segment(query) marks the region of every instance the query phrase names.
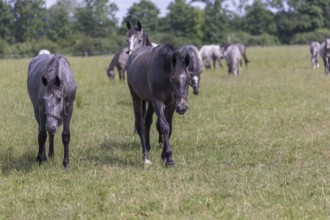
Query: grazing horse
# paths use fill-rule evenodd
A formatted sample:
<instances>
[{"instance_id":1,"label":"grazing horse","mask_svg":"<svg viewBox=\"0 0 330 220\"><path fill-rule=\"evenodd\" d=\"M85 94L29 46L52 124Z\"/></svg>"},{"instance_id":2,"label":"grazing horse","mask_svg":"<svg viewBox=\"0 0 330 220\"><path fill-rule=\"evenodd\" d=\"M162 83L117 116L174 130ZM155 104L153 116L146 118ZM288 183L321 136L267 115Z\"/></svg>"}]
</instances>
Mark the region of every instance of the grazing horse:
<instances>
[{"instance_id":1,"label":"grazing horse","mask_svg":"<svg viewBox=\"0 0 330 220\"><path fill-rule=\"evenodd\" d=\"M246 68L249 66L247 64L250 62L247 57L246 52L246 46L244 44L240 43L235 43L233 44L228 44L221 46L222 52L226 55L227 48L232 45L236 46L239 50L240 53L244 60ZM242 62L240 59L240 65L242 68Z\"/></svg>"},{"instance_id":2,"label":"grazing horse","mask_svg":"<svg viewBox=\"0 0 330 220\"><path fill-rule=\"evenodd\" d=\"M314 41L310 43L310 50L311 56L312 68L314 69L319 68L318 57L319 57L320 43L316 41Z\"/></svg>"},{"instance_id":3,"label":"grazing horse","mask_svg":"<svg viewBox=\"0 0 330 220\"><path fill-rule=\"evenodd\" d=\"M38 53L38 55L47 54L51 54L49 50L45 49L41 49Z\"/></svg>"},{"instance_id":4,"label":"grazing horse","mask_svg":"<svg viewBox=\"0 0 330 220\"><path fill-rule=\"evenodd\" d=\"M212 64L213 64L213 68L216 69L216 63L218 62L222 69L223 67L220 61L223 57L224 59L224 55L221 49L220 45L203 45L199 51L199 52L204 64L205 68L210 69Z\"/></svg>"},{"instance_id":5,"label":"grazing horse","mask_svg":"<svg viewBox=\"0 0 330 220\"><path fill-rule=\"evenodd\" d=\"M38 138L39 148L37 156L37 160L40 164L43 161L47 161L45 145L47 137L47 131L49 136L49 150L48 155L51 159L54 155L54 135L57 128L63 123L62 141L64 146L64 153L63 166L66 168L69 164L69 156L70 128L70 122L73 111L74 102L76 95L76 83L69 62L63 56L57 55L51 55L45 54L43 55L38 55L31 60L28 67L28 72L27 87L30 98L34 108L34 113L38 126Z\"/></svg>"},{"instance_id":6,"label":"grazing horse","mask_svg":"<svg viewBox=\"0 0 330 220\"><path fill-rule=\"evenodd\" d=\"M171 147L169 141L172 131L172 123L173 115L175 111L179 114L183 114L188 110L187 100L190 77L189 72L187 68L189 64L190 58L188 54L184 57L170 45L165 44L157 47L148 46L142 47L134 51L130 56L128 61L127 78L128 84L132 98L135 121L135 127L141 141L144 164L151 164L149 153L150 149L150 129L152 122L153 113L155 112L157 116L157 130L164 140L163 150L161 156L164 163L168 166L174 166ZM148 104L147 109L144 107Z\"/></svg>"},{"instance_id":7,"label":"grazing horse","mask_svg":"<svg viewBox=\"0 0 330 220\"><path fill-rule=\"evenodd\" d=\"M241 54L238 47L234 45L230 45L226 50L226 60L228 68L228 73L234 73L235 76L238 76L239 72L239 64L241 60Z\"/></svg>"},{"instance_id":8,"label":"grazing horse","mask_svg":"<svg viewBox=\"0 0 330 220\"><path fill-rule=\"evenodd\" d=\"M127 53L130 54L135 50L138 48L145 46L153 46L151 41L150 41L148 36L144 31L140 22L138 20L135 26L132 26L131 22L129 21L126 22L127 30L127 40L128 48Z\"/></svg>"},{"instance_id":9,"label":"grazing horse","mask_svg":"<svg viewBox=\"0 0 330 220\"><path fill-rule=\"evenodd\" d=\"M184 58L188 53L190 60L188 68L190 74L191 80L191 85L193 89L193 92L196 96L199 92L200 78L201 73L203 69L202 59L196 46L192 45L184 45L178 49Z\"/></svg>"},{"instance_id":10,"label":"grazing horse","mask_svg":"<svg viewBox=\"0 0 330 220\"><path fill-rule=\"evenodd\" d=\"M321 57L322 57L325 69L325 74L330 75L330 37L326 38L322 44L321 44L319 52Z\"/></svg>"},{"instance_id":11,"label":"grazing horse","mask_svg":"<svg viewBox=\"0 0 330 220\"><path fill-rule=\"evenodd\" d=\"M124 48L124 49L119 50L114 56L108 67L107 72L108 77L112 80L115 78L115 74L114 69L116 67L118 71L118 73L120 80L125 81L125 72L127 67L128 55L126 52L127 52L128 48Z\"/></svg>"}]
</instances>

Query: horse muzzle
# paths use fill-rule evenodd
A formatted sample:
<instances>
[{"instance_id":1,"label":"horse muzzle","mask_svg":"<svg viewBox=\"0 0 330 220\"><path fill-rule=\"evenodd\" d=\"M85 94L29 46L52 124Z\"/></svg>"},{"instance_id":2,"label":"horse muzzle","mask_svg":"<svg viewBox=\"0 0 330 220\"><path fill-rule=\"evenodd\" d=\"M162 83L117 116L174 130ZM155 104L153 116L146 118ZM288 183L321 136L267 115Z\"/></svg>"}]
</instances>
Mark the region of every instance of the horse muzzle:
<instances>
[{"instance_id":1,"label":"horse muzzle","mask_svg":"<svg viewBox=\"0 0 330 220\"><path fill-rule=\"evenodd\" d=\"M183 115L188 109L188 107L186 99L182 98L181 98L179 102L177 102L176 108L176 112L181 115Z\"/></svg>"}]
</instances>

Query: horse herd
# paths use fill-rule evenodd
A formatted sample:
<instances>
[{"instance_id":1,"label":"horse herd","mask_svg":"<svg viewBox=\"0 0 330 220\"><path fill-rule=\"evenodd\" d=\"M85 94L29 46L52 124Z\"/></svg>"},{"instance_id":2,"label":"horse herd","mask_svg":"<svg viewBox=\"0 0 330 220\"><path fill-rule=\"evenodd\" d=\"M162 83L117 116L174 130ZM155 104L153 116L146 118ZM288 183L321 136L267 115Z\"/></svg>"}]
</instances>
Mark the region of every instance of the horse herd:
<instances>
[{"instance_id":1,"label":"horse herd","mask_svg":"<svg viewBox=\"0 0 330 220\"><path fill-rule=\"evenodd\" d=\"M321 43L320 43L317 41L315 41L311 42L310 46L311 60L313 69L319 68L318 58L319 56L322 58L325 70L325 74L330 75L330 37L328 37Z\"/></svg>"}]
</instances>

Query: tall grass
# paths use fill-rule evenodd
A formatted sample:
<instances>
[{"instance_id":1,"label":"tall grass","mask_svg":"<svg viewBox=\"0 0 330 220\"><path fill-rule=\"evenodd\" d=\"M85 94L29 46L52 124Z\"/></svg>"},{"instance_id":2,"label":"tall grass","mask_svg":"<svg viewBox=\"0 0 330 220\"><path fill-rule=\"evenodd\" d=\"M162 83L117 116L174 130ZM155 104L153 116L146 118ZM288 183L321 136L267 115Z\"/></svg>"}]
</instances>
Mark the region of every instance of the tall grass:
<instances>
[{"instance_id":1,"label":"tall grass","mask_svg":"<svg viewBox=\"0 0 330 220\"><path fill-rule=\"evenodd\" d=\"M37 152L37 125L33 115L33 109L27 94L26 83L28 60L0 60L0 119L1 123L0 142L0 219L138 219L142 218L157 219L328 219L330 215L330 78L324 75L323 68L312 70L307 47L282 47L248 48L248 56L251 61L247 70L244 66L239 77L228 76L226 69L203 71L199 96L189 95L189 111L183 116L175 115L171 140L176 168L166 169L161 162L161 149L157 147L157 132L153 123L151 135L152 148L151 152L152 166L148 168L143 167L139 137L134 133L132 104L127 84L120 82L118 76L113 83L104 74L111 57L68 58L73 68L78 86L77 97L71 127L70 159L72 164L68 170L62 169L63 149L60 136L61 129L57 132L55 140L55 159L39 166L35 160Z\"/></svg>"}]
</instances>

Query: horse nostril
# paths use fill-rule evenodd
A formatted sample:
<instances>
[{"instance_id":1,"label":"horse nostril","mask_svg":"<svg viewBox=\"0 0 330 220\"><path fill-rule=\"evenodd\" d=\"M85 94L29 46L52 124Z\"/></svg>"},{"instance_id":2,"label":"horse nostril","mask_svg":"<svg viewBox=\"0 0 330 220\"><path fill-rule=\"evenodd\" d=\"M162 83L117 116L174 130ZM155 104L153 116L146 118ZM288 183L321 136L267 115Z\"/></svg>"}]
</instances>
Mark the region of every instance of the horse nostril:
<instances>
[{"instance_id":1,"label":"horse nostril","mask_svg":"<svg viewBox=\"0 0 330 220\"><path fill-rule=\"evenodd\" d=\"M56 131L56 126L52 125L52 126L47 127L48 132L52 134L54 134Z\"/></svg>"}]
</instances>

